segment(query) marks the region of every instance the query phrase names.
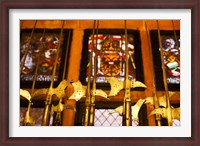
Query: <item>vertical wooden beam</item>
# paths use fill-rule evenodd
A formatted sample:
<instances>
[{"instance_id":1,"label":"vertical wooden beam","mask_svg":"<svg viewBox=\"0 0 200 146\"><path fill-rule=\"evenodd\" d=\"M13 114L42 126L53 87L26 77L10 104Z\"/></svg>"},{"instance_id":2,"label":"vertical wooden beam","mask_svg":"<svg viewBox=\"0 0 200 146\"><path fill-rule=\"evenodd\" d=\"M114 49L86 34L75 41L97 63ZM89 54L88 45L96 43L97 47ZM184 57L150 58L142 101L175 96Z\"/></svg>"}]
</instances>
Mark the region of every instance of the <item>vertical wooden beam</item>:
<instances>
[{"instance_id":1,"label":"vertical wooden beam","mask_svg":"<svg viewBox=\"0 0 200 146\"><path fill-rule=\"evenodd\" d=\"M76 107L76 100L72 99L68 99L70 100L67 100L66 99L65 104L67 108L64 110L63 111L62 126L74 126L75 122Z\"/></svg>"},{"instance_id":2,"label":"vertical wooden beam","mask_svg":"<svg viewBox=\"0 0 200 146\"><path fill-rule=\"evenodd\" d=\"M72 42L70 51L69 64L68 71L67 80L72 81L77 81L79 79L80 67L82 51L83 45L82 47L83 42L83 38L84 32L82 29L76 29L74 30L73 31L72 38Z\"/></svg>"},{"instance_id":3,"label":"vertical wooden beam","mask_svg":"<svg viewBox=\"0 0 200 146\"><path fill-rule=\"evenodd\" d=\"M75 122L76 105L76 100L70 99L68 100L67 98L64 102L66 107L67 107L64 111L63 109L62 116L62 126L73 126ZM73 86L70 84L67 88L65 94L66 92L66 97L70 97L71 94L73 94L74 90Z\"/></svg>"},{"instance_id":4,"label":"vertical wooden beam","mask_svg":"<svg viewBox=\"0 0 200 146\"><path fill-rule=\"evenodd\" d=\"M144 22L143 27L140 28L141 43L142 55L143 64L144 72L144 78L145 84L147 87L145 91L146 98L147 97L153 97L153 77L151 65L150 65L152 61L150 55L149 55L150 53L147 36L145 35L147 35L145 27L145 23ZM152 117L148 118L148 126L156 126L156 122L154 121L156 121L154 116L150 116ZM154 108L151 104L146 104L147 108L147 115L150 114L151 111L155 109Z\"/></svg>"}]
</instances>

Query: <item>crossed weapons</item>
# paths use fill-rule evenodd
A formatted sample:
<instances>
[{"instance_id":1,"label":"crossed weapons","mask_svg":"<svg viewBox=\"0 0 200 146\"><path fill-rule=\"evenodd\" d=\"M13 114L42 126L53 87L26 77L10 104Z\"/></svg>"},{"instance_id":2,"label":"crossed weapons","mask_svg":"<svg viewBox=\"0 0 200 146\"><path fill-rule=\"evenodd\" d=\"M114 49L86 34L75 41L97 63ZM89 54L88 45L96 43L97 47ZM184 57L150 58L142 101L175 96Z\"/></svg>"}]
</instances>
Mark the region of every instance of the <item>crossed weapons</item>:
<instances>
[{"instance_id":1,"label":"crossed weapons","mask_svg":"<svg viewBox=\"0 0 200 146\"><path fill-rule=\"evenodd\" d=\"M110 83L111 89L111 90L108 96L102 89L91 90L92 95L96 96L100 96L110 101L109 97L114 96L116 96L123 88L124 90L124 82L117 79L118 78L112 77L108 77L106 78L109 83ZM73 99L77 101L78 101L82 98L86 97L86 92L87 86L83 86L79 80L77 81L72 83L73 89L74 87L74 91L72 94L68 99ZM132 118L136 121L139 122L138 115L140 109L143 104L149 103L153 105L153 97L148 97L144 99L139 99L136 103L136 104L131 107L132 114ZM65 97L65 90L70 83L70 82L66 80L62 80L58 86L57 88L52 88L51 92L50 92L52 96L56 94L56 97L60 99ZM163 118L167 118L166 101L165 103L166 96L162 96L158 98L159 102L159 105L163 107L161 108L157 108L152 111L149 115L148 117L149 117L155 114L160 114ZM32 98L30 94L27 90L20 89L20 95L24 97L30 102L31 102L33 97L36 96L44 94L47 94L49 89L45 88L43 88L35 91ZM60 113L65 109L70 108L60 102L55 106L53 105L52 104L51 113L56 112L60 112ZM130 88L141 87L146 88L146 85L141 82L134 79L135 80L129 80L129 84ZM34 125L34 119L30 117L30 110L31 109L27 110L25 118L22 118L21 121L25 121L31 125ZM172 118L180 120L180 108L175 108L171 107L172 114ZM110 112L110 114L117 112L121 115L122 115L123 111L123 106L120 106ZM171 96L175 93L174 92L170 92L169 96Z\"/></svg>"}]
</instances>

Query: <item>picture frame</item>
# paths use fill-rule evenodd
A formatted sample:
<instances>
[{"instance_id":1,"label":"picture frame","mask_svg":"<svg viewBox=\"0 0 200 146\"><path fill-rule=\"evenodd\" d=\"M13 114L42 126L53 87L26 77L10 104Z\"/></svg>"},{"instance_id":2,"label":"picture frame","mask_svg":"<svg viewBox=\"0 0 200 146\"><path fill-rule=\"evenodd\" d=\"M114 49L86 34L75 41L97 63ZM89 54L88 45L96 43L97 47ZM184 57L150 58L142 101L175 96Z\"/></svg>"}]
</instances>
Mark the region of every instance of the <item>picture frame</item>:
<instances>
[{"instance_id":1,"label":"picture frame","mask_svg":"<svg viewBox=\"0 0 200 146\"><path fill-rule=\"evenodd\" d=\"M1 68L1 95L2 99L1 116L1 144L6 145L19 145L24 144L28 145L32 144L37 145L67 144L72 145L92 145L96 144L107 145L161 145L190 145L197 146L200 144L199 135L199 119L198 114L199 110L198 101L199 91L198 93L199 86L198 82L199 68L199 62L198 53L199 43L198 39L199 33L199 1L197 0L189 1L191 0L182 0L181 2L177 0L171 1L136 1L102 1L91 1L83 2L79 0L75 2L67 1L62 1L58 2L52 1L48 2L40 1L33 1L25 2L20 1L16 2L17 1L2 1L1 4L1 16L2 23L1 30L2 37L1 42L1 61L2 65ZM179 137L177 134L177 137L116 137L114 136L106 137L53 137L49 138L44 136L45 137L9 137L9 132L13 127L9 127L10 118L11 114L8 114L9 108L9 100L10 92L9 85L13 83L12 78L9 78L9 53L9 34L6 32L9 32L9 10L16 9L24 9L22 8L33 9L46 9L50 8L63 9L61 8L70 9L114 9L118 8L123 9L162 9L172 9L172 11L178 9L187 9L191 10L192 18L192 58L191 62L195 67L192 66L191 89L191 101L192 106L191 111L192 121L187 121L191 123L191 137Z\"/></svg>"}]
</instances>

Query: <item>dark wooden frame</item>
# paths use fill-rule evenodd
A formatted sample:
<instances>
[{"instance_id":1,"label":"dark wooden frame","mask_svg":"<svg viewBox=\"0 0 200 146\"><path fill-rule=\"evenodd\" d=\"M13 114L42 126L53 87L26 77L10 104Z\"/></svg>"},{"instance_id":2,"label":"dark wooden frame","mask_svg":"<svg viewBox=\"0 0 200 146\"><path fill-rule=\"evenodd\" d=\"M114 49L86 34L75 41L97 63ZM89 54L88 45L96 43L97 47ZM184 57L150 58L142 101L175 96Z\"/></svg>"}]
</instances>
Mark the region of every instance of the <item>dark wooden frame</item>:
<instances>
[{"instance_id":1,"label":"dark wooden frame","mask_svg":"<svg viewBox=\"0 0 200 146\"><path fill-rule=\"evenodd\" d=\"M127 0L123 1L115 0L108 1L104 0L98 0L94 1L90 0L83 1L79 0L69 1L70 0L62 1L40 1L42 0L26 1L20 0L18 1L10 0L6 0L1 2L1 23L2 21L1 30L1 96L1 129L1 144L4 145L71 145L110 145L108 146L115 145L137 145L141 146L145 145L160 146L160 145L165 146L178 146L199 146L200 144L199 134L200 128L199 113L200 109L198 95L199 97L199 63L200 61L198 57L199 53L199 24L199 0L164 0L166 1L157 0L151 1L153 0ZM9 137L9 125L8 127L9 119L9 70L8 66L9 60L9 51L8 47L9 37L9 9L22 9L24 8L30 9L59 8L72 9L76 8L80 9L81 8L92 9L90 8L98 9L96 8L104 9L106 8L111 9L115 9L119 8L124 9L189 9L192 11L192 60L191 59L192 67L192 72L191 76L192 84L191 90L192 106L191 112L192 118L191 137L164 137L160 138L156 137L110 137L112 138L104 137L96 137L98 138L90 137L57 138L13 138Z\"/></svg>"}]
</instances>

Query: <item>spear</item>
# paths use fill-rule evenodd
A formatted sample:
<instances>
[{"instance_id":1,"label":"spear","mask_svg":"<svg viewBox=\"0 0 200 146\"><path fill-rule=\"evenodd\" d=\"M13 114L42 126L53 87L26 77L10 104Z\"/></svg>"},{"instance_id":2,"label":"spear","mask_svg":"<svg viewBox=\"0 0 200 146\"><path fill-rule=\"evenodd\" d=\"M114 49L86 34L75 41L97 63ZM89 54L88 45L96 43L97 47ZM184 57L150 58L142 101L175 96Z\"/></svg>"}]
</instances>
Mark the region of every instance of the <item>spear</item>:
<instances>
[{"instance_id":1,"label":"spear","mask_svg":"<svg viewBox=\"0 0 200 146\"><path fill-rule=\"evenodd\" d=\"M147 36L149 49L151 50L150 53L151 61L149 62L151 62L150 66L151 64L153 79L152 77L153 83L153 99L154 105L156 109L159 108L159 104L157 95L156 94L155 78L155 76L153 62L152 52L151 52L152 50L149 32L146 21L145 20L145 25ZM160 114L156 114L156 119L158 127L159 126L161 126L161 116Z\"/></svg>"},{"instance_id":2,"label":"spear","mask_svg":"<svg viewBox=\"0 0 200 146\"><path fill-rule=\"evenodd\" d=\"M125 61L126 59L125 66L125 86L124 84L125 90L124 104L123 113L123 125L127 126L131 126L132 124L131 109L131 105L130 90L130 86L131 86L129 81L128 74L128 55L129 53L127 41L127 25L126 20L124 21L125 27L125 58L126 56Z\"/></svg>"},{"instance_id":3,"label":"spear","mask_svg":"<svg viewBox=\"0 0 200 146\"><path fill-rule=\"evenodd\" d=\"M60 48L61 41L63 32L64 25L64 21L63 19L61 31L59 38L59 43L58 43L56 56L54 64L53 69L52 77L49 89L48 88L48 93L46 99L44 111L43 116L42 122L42 126L48 126L49 124L50 116L50 112L52 100L53 90L54 79L56 72L57 65L58 59Z\"/></svg>"},{"instance_id":4,"label":"spear","mask_svg":"<svg viewBox=\"0 0 200 146\"><path fill-rule=\"evenodd\" d=\"M41 52L43 48L43 44L42 40L44 40L42 39L40 43L39 50L39 55L37 60L36 67L33 80L31 91L30 98L27 98L28 100L29 101L27 110L25 116L23 125L26 126L28 126L33 125L34 121L35 120L31 118L30 115L30 110L32 103L32 98L34 93L35 85L37 78L38 73L39 63L41 56L42 53ZM44 29L42 37L43 38L44 38L45 34L45 29ZM27 92L25 96L29 95L28 94ZM20 90L20 91L24 92L21 90Z\"/></svg>"},{"instance_id":5,"label":"spear","mask_svg":"<svg viewBox=\"0 0 200 146\"><path fill-rule=\"evenodd\" d=\"M63 105L65 104L62 104L63 99L61 98L63 97L58 97L60 98L59 101L58 105L53 108L52 111L53 113L55 110L55 118L53 120L53 125L56 126L60 126L61 124L61 112L67 107ZM66 79L66 75L67 59L69 58L67 58L69 50L69 44L71 32L69 29L68 39L67 42L67 46L65 55L64 68L63 73L62 80ZM61 107L63 108L60 108Z\"/></svg>"},{"instance_id":6,"label":"spear","mask_svg":"<svg viewBox=\"0 0 200 146\"><path fill-rule=\"evenodd\" d=\"M94 35L95 31L96 21L95 19L93 25L92 41L92 48L90 54L89 68L88 72L89 71L88 81L86 94L85 107L85 115L84 126L88 126L90 121L90 113L91 97L91 91L90 86L91 82L92 68L92 61L94 49Z\"/></svg>"},{"instance_id":7,"label":"spear","mask_svg":"<svg viewBox=\"0 0 200 146\"><path fill-rule=\"evenodd\" d=\"M166 100L166 117L168 121L168 126L172 126L172 117L171 112L172 114L171 107L169 97L168 87L167 82L166 71L164 63L163 50L162 48L161 37L159 25L158 19L156 22L157 22L158 33L159 45L160 51L161 61L162 67L163 79L165 92Z\"/></svg>"},{"instance_id":8,"label":"spear","mask_svg":"<svg viewBox=\"0 0 200 146\"><path fill-rule=\"evenodd\" d=\"M96 70L97 59L97 55L96 52L94 58L93 57L94 51L95 53L94 49L94 35L93 33L92 45L92 49L91 53L92 51L92 56L89 57L92 57L94 60L94 64L93 66L94 70L93 74L94 73L93 77L93 81L92 93L91 98L90 111L89 125L92 126L94 125L94 121L95 105L95 95L93 93L94 93L93 91L96 91L96 75L97 71ZM98 36L97 38L98 34L98 30L99 22L98 20L95 20L97 23L95 27L97 27L96 34L96 48L97 50L97 46ZM90 66L92 66L92 64L90 61Z\"/></svg>"}]
</instances>

